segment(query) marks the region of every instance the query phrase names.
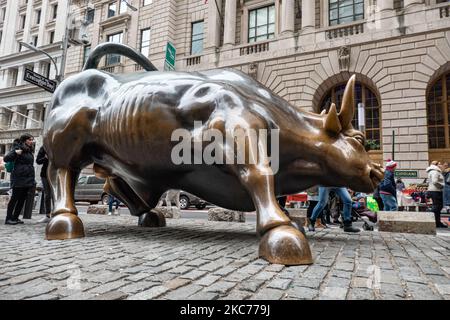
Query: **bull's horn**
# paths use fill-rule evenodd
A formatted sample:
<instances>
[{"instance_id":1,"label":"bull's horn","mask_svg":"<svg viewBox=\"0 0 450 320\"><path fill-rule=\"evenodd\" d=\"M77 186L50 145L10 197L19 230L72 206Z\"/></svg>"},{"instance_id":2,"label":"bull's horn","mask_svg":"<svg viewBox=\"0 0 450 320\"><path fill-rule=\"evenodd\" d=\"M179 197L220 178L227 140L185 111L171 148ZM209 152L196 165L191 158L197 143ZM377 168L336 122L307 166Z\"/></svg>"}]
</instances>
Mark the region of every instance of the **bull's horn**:
<instances>
[{"instance_id":1,"label":"bull's horn","mask_svg":"<svg viewBox=\"0 0 450 320\"><path fill-rule=\"evenodd\" d=\"M342 131L342 127L337 113L336 106L333 102L331 105L328 113L324 119L324 128L328 131L332 133L337 134Z\"/></svg>"},{"instance_id":2,"label":"bull's horn","mask_svg":"<svg viewBox=\"0 0 450 320\"><path fill-rule=\"evenodd\" d=\"M326 109L323 109L321 113L319 114L322 115L326 114Z\"/></svg>"},{"instance_id":3,"label":"bull's horn","mask_svg":"<svg viewBox=\"0 0 450 320\"><path fill-rule=\"evenodd\" d=\"M347 128L351 126L351 122L353 119L355 110L354 109L355 100L354 99L355 83L356 77L354 74L349 80L346 86L343 96L342 100L341 109L339 115L340 122L343 128Z\"/></svg>"}]
</instances>

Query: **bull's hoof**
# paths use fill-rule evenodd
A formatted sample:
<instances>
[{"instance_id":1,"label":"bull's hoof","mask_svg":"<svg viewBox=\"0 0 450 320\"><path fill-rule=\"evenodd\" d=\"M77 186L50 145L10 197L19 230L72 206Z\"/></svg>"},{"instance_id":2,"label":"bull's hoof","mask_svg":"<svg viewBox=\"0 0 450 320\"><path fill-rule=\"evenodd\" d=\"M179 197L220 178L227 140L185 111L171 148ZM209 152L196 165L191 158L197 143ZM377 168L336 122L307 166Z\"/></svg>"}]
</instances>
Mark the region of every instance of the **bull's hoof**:
<instances>
[{"instance_id":1,"label":"bull's hoof","mask_svg":"<svg viewBox=\"0 0 450 320\"><path fill-rule=\"evenodd\" d=\"M259 252L259 256L271 263L289 265L299 265L312 264L313 262L311 251L307 240L304 234L292 226L282 225L269 230L265 233L260 241Z\"/></svg>"},{"instance_id":2,"label":"bull's hoof","mask_svg":"<svg viewBox=\"0 0 450 320\"><path fill-rule=\"evenodd\" d=\"M138 225L142 227L165 227L166 225L166 220L164 214L161 212L154 210L139 216L139 220Z\"/></svg>"},{"instance_id":3,"label":"bull's hoof","mask_svg":"<svg viewBox=\"0 0 450 320\"><path fill-rule=\"evenodd\" d=\"M85 236L83 224L81 220L77 215L70 213L63 213L52 217L52 218L47 225L46 230L46 240L61 240L70 239L81 238Z\"/></svg>"}]
</instances>

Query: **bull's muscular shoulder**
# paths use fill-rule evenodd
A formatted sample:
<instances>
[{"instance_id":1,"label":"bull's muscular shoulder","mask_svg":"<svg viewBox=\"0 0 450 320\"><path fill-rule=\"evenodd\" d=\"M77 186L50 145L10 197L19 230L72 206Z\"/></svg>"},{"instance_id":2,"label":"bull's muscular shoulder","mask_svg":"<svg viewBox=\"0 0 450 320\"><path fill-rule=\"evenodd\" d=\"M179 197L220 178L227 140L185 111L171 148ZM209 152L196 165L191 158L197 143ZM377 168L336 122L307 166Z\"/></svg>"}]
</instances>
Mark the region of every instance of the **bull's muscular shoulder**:
<instances>
[{"instance_id":1,"label":"bull's muscular shoulder","mask_svg":"<svg viewBox=\"0 0 450 320\"><path fill-rule=\"evenodd\" d=\"M74 100L82 101L85 99L95 100L99 101L103 100L112 92L120 86L120 82L113 76L97 70L87 70L68 78L64 81L61 84L57 89L54 94L52 105L52 109L58 108L59 106L66 105L72 105L71 101Z\"/></svg>"}]
</instances>

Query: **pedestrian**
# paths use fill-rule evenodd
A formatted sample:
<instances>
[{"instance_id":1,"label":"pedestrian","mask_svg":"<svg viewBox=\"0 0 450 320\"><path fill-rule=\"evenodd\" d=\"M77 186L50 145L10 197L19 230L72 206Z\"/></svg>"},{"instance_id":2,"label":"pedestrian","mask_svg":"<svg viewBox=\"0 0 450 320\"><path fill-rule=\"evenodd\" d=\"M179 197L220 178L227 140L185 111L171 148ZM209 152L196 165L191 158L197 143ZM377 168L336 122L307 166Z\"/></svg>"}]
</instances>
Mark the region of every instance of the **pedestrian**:
<instances>
[{"instance_id":1,"label":"pedestrian","mask_svg":"<svg viewBox=\"0 0 450 320\"><path fill-rule=\"evenodd\" d=\"M18 218L26 201L28 193L35 185L34 156L34 137L29 134L25 134L15 141L11 150L4 158L4 162L14 162L14 167L11 173L11 181L12 195L8 204L7 211L7 215L4 223L10 225L23 224L23 221Z\"/></svg>"},{"instance_id":2,"label":"pedestrian","mask_svg":"<svg viewBox=\"0 0 450 320\"><path fill-rule=\"evenodd\" d=\"M447 211L448 212L450 212L450 168L448 162L444 162L443 165L444 184L443 197L444 202L443 204Z\"/></svg>"},{"instance_id":3,"label":"pedestrian","mask_svg":"<svg viewBox=\"0 0 450 320\"><path fill-rule=\"evenodd\" d=\"M308 196L308 200L309 204L307 208L307 224L310 219L315 208L319 201L319 187L317 186L313 186L306 190ZM315 227L316 228L328 228L328 227L324 218L324 211L323 209L319 214L320 219L316 220ZM328 206L328 200L327 203L324 207L324 209Z\"/></svg>"},{"instance_id":4,"label":"pedestrian","mask_svg":"<svg viewBox=\"0 0 450 320\"><path fill-rule=\"evenodd\" d=\"M42 223L47 223L50 219L52 200L52 193L48 179L47 175L48 161L48 157L46 151L42 145L38 152L36 159L36 164L42 165L40 173L40 176L43 188L42 191L42 200L40 200L44 202L44 211L46 216L38 221Z\"/></svg>"},{"instance_id":5,"label":"pedestrian","mask_svg":"<svg viewBox=\"0 0 450 320\"><path fill-rule=\"evenodd\" d=\"M108 208L109 208L108 215L112 215L112 214L113 209L112 209L114 202L116 206L116 211L118 210L120 203L119 199L110 194L109 193Z\"/></svg>"},{"instance_id":6,"label":"pedestrian","mask_svg":"<svg viewBox=\"0 0 450 320\"><path fill-rule=\"evenodd\" d=\"M385 169L385 173L384 178L380 184L380 193L385 211L396 211L398 210L396 194L396 185L394 175L397 164L395 161L388 159L386 163Z\"/></svg>"},{"instance_id":7,"label":"pedestrian","mask_svg":"<svg viewBox=\"0 0 450 320\"><path fill-rule=\"evenodd\" d=\"M380 187L379 183L373 193L373 197L377 203L379 212L384 210L384 207L382 199L380 195Z\"/></svg>"},{"instance_id":8,"label":"pedestrian","mask_svg":"<svg viewBox=\"0 0 450 320\"><path fill-rule=\"evenodd\" d=\"M433 204L433 210L435 218L436 228L447 228L447 225L441 222L441 211L443 207L443 199L444 181L444 177L442 171L440 167L440 163L436 161L432 161L430 165L426 170L428 174L428 193L432 200Z\"/></svg>"},{"instance_id":9,"label":"pedestrian","mask_svg":"<svg viewBox=\"0 0 450 320\"><path fill-rule=\"evenodd\" d=\"M317 204L314 209L310 219L309 220L309 231L315 231L315 226L316 220L322 210L324 209L328 202L330 192L334 191L337 196L342 200L344 208L343 209L344 231L347 232L359 232L361 231L357 228L352 227L352 219L351 215L352 205L352 201L348 191L345 187L325 187L319 186L319 200Z\"/></svg>"},{"instance_id":10,"label":"pedestrian","mask_svg":"<svg viewBox=\"0 0 450 320\"><path fill-rule=\"evenodd\" d=\"M397 179L396 184L396 190L401 192L402 191L406 188L405 185L401 179L399 179L401 178Z\"/></svg>"}]
</instances>

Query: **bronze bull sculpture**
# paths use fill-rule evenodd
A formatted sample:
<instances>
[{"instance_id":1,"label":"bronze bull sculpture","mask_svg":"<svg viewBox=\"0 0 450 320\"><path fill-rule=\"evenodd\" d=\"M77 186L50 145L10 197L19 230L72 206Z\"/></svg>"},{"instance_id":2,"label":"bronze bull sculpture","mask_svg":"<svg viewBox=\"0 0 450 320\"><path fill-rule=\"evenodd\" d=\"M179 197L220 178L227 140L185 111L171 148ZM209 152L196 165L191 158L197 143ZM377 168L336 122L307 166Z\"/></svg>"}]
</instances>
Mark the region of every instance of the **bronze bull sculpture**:
<instances>
[{"instance_id":1,"label":"bronze bull sculpture","mask_svg":"<svg viewBox=\"0 0 450 320\"><path fill-rule=\"evenodd\" d=\"M383 177L383 168L371 162L364 148L364 134L352 128L351 121L354 115L354 76L348 81L339 114L333 104L328 113L316 114L297 109L245 74L231 70L215 70L189 73L183 72L158 72L148 60L133 49L117 44L103 44L96 48L89 57L82 72L63 81L54 94L44 130L44 145L49 157L48 175L54 196L55 207L46 230L46 239L64 239L84 237L84 229L74 204L74 188L81 169L93 163L96 174L107 178L105 189L127 205L132 215L139 217L139 226L165 226L164 216L152 210L167 189L181 189L194 194L216 205L233 210L257 212L257 232L260 237L259 255L270 262L291 265L313 263L310 249L304 234L297 229L277 204L276 196L297 193L313 185L347 186L355 190L371 192ZM175 142L171 140L172 133L181 127L194 135L209 129L216 129L224 135L238 128L244 131L264 129L279 130L279 170L275 173L270 166L267 151L258 144L256 151L245 146L246 162L239 164L174 164L171 155ZM122 54L144 66L148 72L118 75L96 70L100 58L109 53ZM223 150L233 148L235 140L219 143ZM202 127L194 127L194 121L201 121ZM249 134L246 138L250 147L252 138ZM252 157L257 158L256 162L246 161Z\"/></svg>"}]
</instances>

